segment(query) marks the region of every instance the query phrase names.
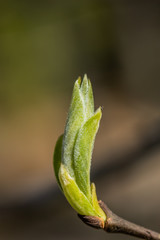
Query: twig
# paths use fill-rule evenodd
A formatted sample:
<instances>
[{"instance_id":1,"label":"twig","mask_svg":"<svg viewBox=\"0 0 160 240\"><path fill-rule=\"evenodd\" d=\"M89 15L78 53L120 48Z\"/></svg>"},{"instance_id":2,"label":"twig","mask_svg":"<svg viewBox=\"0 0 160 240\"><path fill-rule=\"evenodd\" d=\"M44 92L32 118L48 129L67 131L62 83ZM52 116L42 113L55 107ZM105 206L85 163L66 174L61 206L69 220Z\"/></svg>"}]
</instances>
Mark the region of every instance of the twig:
<instances>
[{"instance_id":1,"label":"twig","mask_svg":"<svg viewBox=\"0 0 160 240\"><path fill-rule=\"evenodd\" d=\"M105 223L99 218L98 217L86 216L78 215L83 222L92 227L96 228L103 229L107 232L112 233L122 233L138 237L143 239L152 240L160 240L160 234L158 233L143 227L130 222L120 217L115 214L101 201L98 202L105 213L107 217L107 219Z\"/></svg>"}]
</instances>

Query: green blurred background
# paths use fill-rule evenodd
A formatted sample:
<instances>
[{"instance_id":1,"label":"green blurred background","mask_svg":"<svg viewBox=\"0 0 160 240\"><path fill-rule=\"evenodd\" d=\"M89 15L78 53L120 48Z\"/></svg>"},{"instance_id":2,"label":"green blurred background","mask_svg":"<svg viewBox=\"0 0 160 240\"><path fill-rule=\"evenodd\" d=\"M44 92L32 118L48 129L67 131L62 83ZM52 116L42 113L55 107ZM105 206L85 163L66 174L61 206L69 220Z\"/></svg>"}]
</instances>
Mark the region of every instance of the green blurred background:
<instances>
[{"instance_id":1,"label":"green blurred background","mask_svg":"<svg viewBox=\"0 0 160 240\"><path fill-rule=\"evenodd\" d=\"M92 171L92 179L96 184L99 197L109 204L110 208L130 220L154 229L160 232L160 212L159 208L160 196L160 65L160 2L147 0L84 0L79 1L69 0L24 1L14 0L2 0L0 6L0 132L0 239L8 239L107 239L128 239L128 237L119 235L111 235L91 229L80 222L75 213L70 207L57 187L52 166L52 159L55 143L59 135L63 132L73 86L75 80L86 73L92 82L95 99L95 106L103 106L103 116L100 129L95 144Z\"/></svg>"}]
</instances>

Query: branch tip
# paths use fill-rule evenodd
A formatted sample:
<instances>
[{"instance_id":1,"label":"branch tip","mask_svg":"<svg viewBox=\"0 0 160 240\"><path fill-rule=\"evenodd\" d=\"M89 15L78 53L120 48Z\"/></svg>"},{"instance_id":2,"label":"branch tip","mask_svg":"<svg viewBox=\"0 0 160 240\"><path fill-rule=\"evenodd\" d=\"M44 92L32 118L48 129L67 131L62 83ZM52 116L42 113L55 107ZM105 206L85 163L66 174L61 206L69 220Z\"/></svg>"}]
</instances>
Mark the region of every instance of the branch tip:
<instances>
[{"instance_id":1,"label":"branch tip","mask_svg":"<svg viewBox=\"0 0 160 240\"><path fill-rule=\"evenodd\" d=\"M99 203L100 206L106 215L107 217L105 224L104 222L101 218L93 216L89 216L79 215L78 213L79 218L86 224L92 227L99 229L103 229L107 232L112 233L122 233L148 240L160 240L160 234L158 233L143 227L130 222L122 218L121 218L115 214L105 205L103 201L100 200Z\"/></svg>"}]
</instances>

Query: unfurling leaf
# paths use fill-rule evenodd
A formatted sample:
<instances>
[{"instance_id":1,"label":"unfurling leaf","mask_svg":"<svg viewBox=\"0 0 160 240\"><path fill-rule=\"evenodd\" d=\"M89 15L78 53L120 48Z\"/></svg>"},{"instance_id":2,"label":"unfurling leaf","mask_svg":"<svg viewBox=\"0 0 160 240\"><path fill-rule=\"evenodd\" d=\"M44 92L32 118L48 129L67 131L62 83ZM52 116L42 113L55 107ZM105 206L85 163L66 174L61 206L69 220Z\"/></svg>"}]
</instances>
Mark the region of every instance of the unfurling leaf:
<instances>
[{"instance_id":1,"label":"unfurling leaf","mask_svg":"<svg viewBox=\"0 0 160 240\"><path fill-rule=\"evenodd\" d=\"M82 84L80 78L76 81L74 86L72 98L65 129L64 133L58 140L56 144L54 155L54 168L56 179L68 201L70 204L79 214L98 217L104 221L106 220L106 215L100 207L98 203L95 186L93 183L90 186L90 170L92 154L94 143L95 137L99 127L99 123L102 115L101 108L99 108L94 113L94 103L92 89L91 84L86 75L85 74Z\"/></svg>"}]
</instances>

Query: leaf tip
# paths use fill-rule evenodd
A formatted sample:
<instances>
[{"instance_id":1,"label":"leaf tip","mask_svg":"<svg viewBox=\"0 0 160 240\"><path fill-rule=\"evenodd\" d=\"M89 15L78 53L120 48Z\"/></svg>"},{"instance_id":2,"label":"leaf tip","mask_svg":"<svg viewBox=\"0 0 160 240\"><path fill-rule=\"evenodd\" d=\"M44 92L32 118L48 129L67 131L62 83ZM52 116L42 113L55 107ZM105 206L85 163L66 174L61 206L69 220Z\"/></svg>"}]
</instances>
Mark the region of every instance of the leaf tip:
<instances>
[{"instance_id":1,"label":"leaf tip","mask_svg":"<svg viewBox=\"0 0 160 240\"><path fill-rule=\"evenodd\" d=\"M82 83L81 77L79 76L75 83L76 84L80 87L81 85L81 81Z\"/></svg>"}]
</instances>

